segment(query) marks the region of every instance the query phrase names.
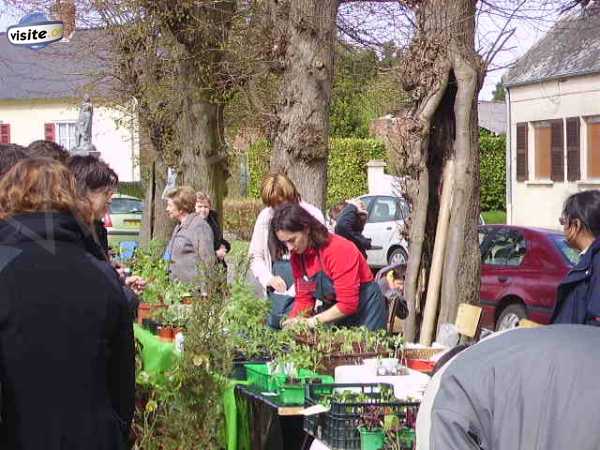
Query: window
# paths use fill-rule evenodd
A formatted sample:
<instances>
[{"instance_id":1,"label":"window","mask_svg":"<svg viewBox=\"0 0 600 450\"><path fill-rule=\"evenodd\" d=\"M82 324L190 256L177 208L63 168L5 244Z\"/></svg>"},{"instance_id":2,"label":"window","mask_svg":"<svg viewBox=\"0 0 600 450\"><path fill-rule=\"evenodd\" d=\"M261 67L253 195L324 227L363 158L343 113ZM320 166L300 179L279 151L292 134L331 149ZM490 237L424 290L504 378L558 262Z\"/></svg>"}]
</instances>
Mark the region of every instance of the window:
<instances>
[{"instance_id":1,"label":"window","mask_svg":"<svg viewBox=\"0 0 600 450\"><path fill-rule=\"evenodd\" d=\"M0 123L0 144L8 144L11 142L10 131L10 124Z\"/></svg>"},{"instance_id":2,"label":"window","mask_svg":"<svg viewBox=\"0 0 600 450\"><path fill-rule=\"evenodd\" d=\"M127 214L143 212L143 202L139 200L135 199L125 198L113 198L112 202L110 206L110 214Z\"/></svg>"},{"instance_id":3,"label":"window","mask_svg":"<svg viewBox=\"0 0 600 450\"><path fill-rule=\"evenodd\" d=\"M394 197L378 197L373 203L369 215L368 222L382 222L393 221L397 219L397 214L399 214L399 209L397 201Z\"/></svg>"},{"instance_id":4,"label":"window","mask_svg":"<svg viewBox=\"0 0 600 450\"><path fill-rule=\"evenodd\" d=\"M492 237L492 241L483 256L482 262L485 264L500 266L517 266L521 264L526 252L526 241L519 232L511 230L500 230L496 235Z\"/></svg>"},{"instance_id":5,"label":"window","mask_svg":"<svg viewBox=\"0 0 600 450\"><path fill-rule=\"evenodd\" d=\"M72 150L76 145L75 140L75 134L76 122L60 122L55 124L56 138L56 142L68 150Z\"/></svg>"},{"instance_id":6,"label":"window","mask_svg":"<svg viewBox=\"0 0 600 450\"><path fill-rule=\"evenodd\" d=\"M588 178L600 178L600 117L587 118L587 174Z\"/></svg>"},{"instance_id":7,"label":"window","mask_svg":"<svg viewBox=\"0 0 600 450\"><path fill-rule=\"evenodd\" d=\"M569 246L564 236L564 235L555 234L550 236L552 240L561 253L567 260L571 266L575 266L579 261L581 257L580 253Z\"/></svg>"},{"instance_id":8,"label":"window","mask_svg":"<svg viewBox=\"0 0 600 450\"><path fill-rule=\"evenodd\" d=\"M534 130L534 173L535 179L551 179L552 162L551 156L552 140L552 121L533 122Z\"/></svg>"}]
</instances>

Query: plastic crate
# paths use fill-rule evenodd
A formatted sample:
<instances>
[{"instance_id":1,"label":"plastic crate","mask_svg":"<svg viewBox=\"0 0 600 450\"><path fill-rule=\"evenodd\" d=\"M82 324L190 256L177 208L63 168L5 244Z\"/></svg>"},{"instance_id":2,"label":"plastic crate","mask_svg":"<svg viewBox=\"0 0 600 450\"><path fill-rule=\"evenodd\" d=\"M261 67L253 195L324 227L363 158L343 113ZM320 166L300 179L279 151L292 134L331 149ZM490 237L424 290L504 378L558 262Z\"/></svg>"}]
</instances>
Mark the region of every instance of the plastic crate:
<instances>
[{"instance_id":1,"label":"plastic crate","mask_svg":"<svg viewBox=\"0 0 600 450\"><path fill-rule=\"evenodd\" d=\"M246 368L247 380L250 384L260 389L265 392L278 392L280 386L286 382L286 376L282 374L269 374L269 370L267 365L263 363L248 363L243 366Z\"/></svg>"},{"instance_id":2,"label":"plastic crate","mask_svg":"<svg viewBox=\"0 0 600 450\"><path fill-rule=\"evenodd\" d=\"M322 375L312 371L304 369L300 369L298 372L298 376L299 384L285 384L281 385L279 390L280 402L285 405L289 405L293 404L297 405L301 405L305 403L305 385L318 380L318 384L328 384L333 383L334 380L332 376L328 375Z\"/></svg>"},{"instance_id":3,"label":"plastic crate","mask_svg":"<svg viewBox=\"0 0 600 450\"><path fill-rule=\"evenodd\" d=\"M383 408L386 416L393 415L399 417L405 426L413 427L419 405L417 402L389 401L382 401L382 389L393 391L393 386L386 384L311 384L306 387L306 405L310 406L320 403L326 395L331 395L337 391L350 390L364 395L360 402L349 402L331 401L329 412L304 417L304 431L323 442L332 450L360 450L361 446L359 428L361 416L374 406Z\"/></svg>"}]
</instances>

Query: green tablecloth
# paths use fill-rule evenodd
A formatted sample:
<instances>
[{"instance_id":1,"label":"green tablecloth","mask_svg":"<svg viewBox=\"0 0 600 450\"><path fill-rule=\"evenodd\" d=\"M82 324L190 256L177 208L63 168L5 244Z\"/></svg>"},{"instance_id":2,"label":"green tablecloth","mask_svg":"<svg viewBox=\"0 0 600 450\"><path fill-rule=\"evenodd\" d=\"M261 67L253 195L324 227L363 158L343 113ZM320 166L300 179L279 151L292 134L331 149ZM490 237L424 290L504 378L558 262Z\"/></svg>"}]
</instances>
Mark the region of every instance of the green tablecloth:
<instances>
[{"instance_id":1,"label":"green tablecloth","mask_svg":"<svg viewBox=\"0 0 600 450\"><path fill-rule=\"evenodd\" d=\"M228 385L223 395L224 413L224 432L228 450L251 450L248 409L246 400L236 400L235 389L236 384L247 384L247 381L228 380ZM163 341L137 324L134 324L134 337L141 345L141 351L143 370L149 374L157 384L163 381L166 373L174 366L179 355L175 349L174 343Z\"/></svg>"},{"instance_id":2,"label":"green tablecloth","mask_svg":"<svg viewBox=\"0 0 600 450\"><path fill-rule=\"evenodd\" d=\"M144 329L137 324L134 324L134 334L135 338L141 345L141 353L143 365L143 370L149 374L155 381L159 383L164 380L165 373L174 366L178 356L173 342L166 342L161 340L149 331Z\"/></svg>"}]
</instances>

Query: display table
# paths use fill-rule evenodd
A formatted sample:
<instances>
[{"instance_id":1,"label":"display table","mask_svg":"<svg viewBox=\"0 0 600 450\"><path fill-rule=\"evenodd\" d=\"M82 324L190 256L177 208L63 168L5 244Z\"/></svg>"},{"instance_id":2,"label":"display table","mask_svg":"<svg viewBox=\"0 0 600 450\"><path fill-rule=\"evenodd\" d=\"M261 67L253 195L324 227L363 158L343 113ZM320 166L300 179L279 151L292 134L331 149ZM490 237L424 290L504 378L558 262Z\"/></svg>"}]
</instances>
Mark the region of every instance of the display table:
<instances>
[{"instance_id":1,"label":"display table","mask_svg":"<svg viewBox=\"0 0 600 450\"><path fill-rule=\"evenodd\" d=\"M252 446L252 450L301 450L308 449L312 439L305 434L303 430L304 417L301 413L305 406L290 406L279 403L277 395L269 395L252 386L237 385L236 390L237 397L250 403L250 423Z\"/></svg>"}]
</instances>

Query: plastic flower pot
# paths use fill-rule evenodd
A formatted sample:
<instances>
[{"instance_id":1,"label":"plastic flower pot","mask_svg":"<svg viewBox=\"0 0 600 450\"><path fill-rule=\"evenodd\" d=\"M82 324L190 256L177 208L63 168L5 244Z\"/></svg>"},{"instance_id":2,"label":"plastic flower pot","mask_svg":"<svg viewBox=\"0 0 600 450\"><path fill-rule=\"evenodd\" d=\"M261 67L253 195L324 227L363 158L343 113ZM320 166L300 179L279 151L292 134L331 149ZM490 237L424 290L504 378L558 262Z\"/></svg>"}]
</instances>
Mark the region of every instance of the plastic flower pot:
<instances>
[{"instance_id":1,"label":"plastic flower pot","mask_svg":"<svg viewBox=\"0 0 600 450\"><path fill-rule=\"evenodd\" d=\"M165 307L168 305L160 304L156 304L140 303L138 306L138 312L137 319L139 324L141 325L144 319L152 318L153 313L157 310Z\"/></svg>"},{"instance_id":2,"label":"plastic flower pot","mask_svg":"<svg viewBox=\"0 0 600 450\"><path fill-rule=\"evenodd\" d=\"M361 427L359 430L361 441L361 450L379 450L383 449L385 440L385 434L382 429L378 429L370 431L365 428Z\"/></svg>"},{"instance_id":3,"label":"plastic flower pot","mask_svg":"<svg viewBox=\"0 0 600 450\"><path fill-rule=\"evenodd\" d=\"M175 335L173 327L168 326L164 326L159 329L159 336L160 340L170 342L174 341Z\"/></svg>"},{"instance_id":4,"label":"plastic flower pot","mask_svg":"<svg viewBox=\"0 0 600 450\"><path fill-rule=\"evenodd\" d=\"M305 396L305 391L304 384L302 383L300 384L284 384L280 389L280 399L283 404L288 405L294 404L296 405L300 405L304 404Z\"/></svg>"}]
</instances>

